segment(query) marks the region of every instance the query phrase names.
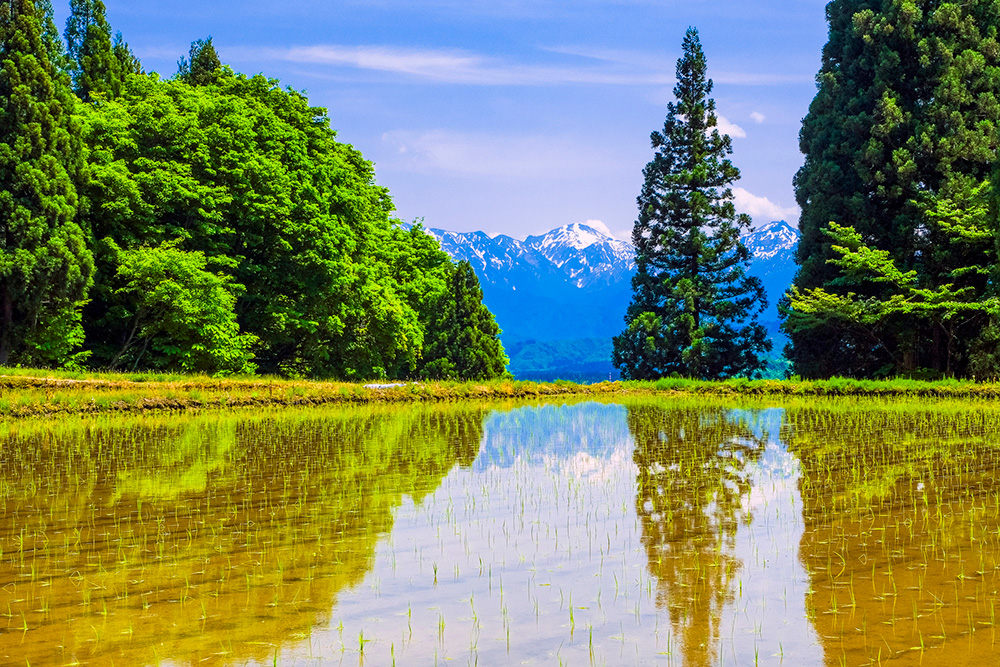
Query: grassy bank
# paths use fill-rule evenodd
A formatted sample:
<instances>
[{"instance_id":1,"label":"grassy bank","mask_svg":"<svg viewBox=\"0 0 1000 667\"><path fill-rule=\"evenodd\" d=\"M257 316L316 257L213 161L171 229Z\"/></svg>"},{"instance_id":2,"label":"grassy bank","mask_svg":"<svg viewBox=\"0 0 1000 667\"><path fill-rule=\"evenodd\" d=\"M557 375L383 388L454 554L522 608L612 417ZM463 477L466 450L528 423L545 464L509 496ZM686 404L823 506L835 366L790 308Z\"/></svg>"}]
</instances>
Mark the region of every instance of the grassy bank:
<instances>
[{"instance_id":1,"label":"grassy bank","mask_svg":"<svg viewBox=\"0 0 1000 667\"><path fill-rule=\"evenodd\" d=\"M181 410L267 406L295 406L389 402L427 402L472 399L505 399L563 395L608 394L623 390L619 383L581 385L567 382L539 383L523 381L386 383L374 384L296 380L264 377L223 378L145 373L119 374L65 372L25 369L0 369L0 417L9 417L110 412L135 412L151 410Z\"/></svg>"},{"instance_id":2,"label":"grassy bank","mask_svg":"<svg viewBox=\"0 0 1000 667\"><path fill-rule=\"evenodd\" d=\"M666 378L649 382L619 382L626 391L669 392L690 394L773 396L855 396L883 397L1000 399L1000 382L977 382L969 380L949 379L930 381L901 378L881 380L864 380L836 377L822 380L756 380L736 379L717 382L675 378Z\"/></svg>"},{"instance_id":3,"label":"grassy bank","mask_svg":"<svg viewBox=\"0 0 1000 667\"><path fill-rule=\"evenodd\" d=\"M113 374L48 371L33 369L0 369L0 417L162 410L186 410L225 407L286 406L388 402L427 402L472 399L508 399L556 396L678 394L712 396L850 396L977 399L1000 400L1000 384L953 380L931 382L903 379L877 381L836 378L825 380L734 380L715 382L669 378L648 382L605 382L587 385L565 382L538 382L507 380L480 382L429 382L372 384L311 381L263 377L223 378L145 373Z\"/></svg>"}]
</instances>

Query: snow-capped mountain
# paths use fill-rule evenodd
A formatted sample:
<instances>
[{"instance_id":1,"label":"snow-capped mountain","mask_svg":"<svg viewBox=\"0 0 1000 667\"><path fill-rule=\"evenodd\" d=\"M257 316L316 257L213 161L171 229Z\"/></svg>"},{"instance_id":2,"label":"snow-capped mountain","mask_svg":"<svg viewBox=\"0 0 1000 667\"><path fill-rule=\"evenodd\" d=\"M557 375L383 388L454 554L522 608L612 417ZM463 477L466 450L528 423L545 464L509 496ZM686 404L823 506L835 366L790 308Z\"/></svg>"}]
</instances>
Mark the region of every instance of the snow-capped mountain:
<instances>
[{"instance_id":1,"label":"snow-capped mountain","mask_svg":"<svg viewBox=\"0 0 1000 667\"><path fill-rule=\"evenodd\" d=\"M505 235L491 237L482 232L459 233L436 229L427 230L453 259L469 261L480 280L484 293L484 301L494 314L502 330L505 344L519 340L557 340L575 338L608 338L618 332L630 297L630 278L634 268L632 246L588 225L574 224L555 229L545 234L521 240Z\"/></svg>"},{"instance_id":2,"label":"snow-capped mountain","mask_svg":"<svg viewBox=\"0 0 1000 667\"><path fill-rule=\"evenodd\" d=\"M742 236L741 240L750 252L752 257L748 273L761 279L768 297L769 307L762 315L761 320L774 322L778 319L777 302L788 288L797 270L795 255L800 232L784 221L775 221L767 224Z\"/></svg>"},{"instance_id":3,"label":"snow-capped mountain","mask_svg":"<svg viewBox=\"0 0 1000 667\"><path fill-rule=\"evenodd\" d=\"M784 221L775 221L767 224L742 236L741 239L753 257L754 262L772 259L779 256L792 258L800 236L797 230Z\"/></svg>"},{"instance_id":4,"label":"snow-capped mountain","mask_svg":"<svg viewBox=\"0 0 1000 667\"><path fill-rule=\"evenodd\" d=\"M633 244L612 237L605 232L585 224L577 223L554 229L542 235L527 237L524 241L505 235L491 237L482 232L460 233L436 229L428 230L454 260L469 260L484 286L487 302L497 301L496 289L501 288L526 295L540 291L546 294L567 298L567 292L580 291L599 297L610 291L615 295L631 292L630 279L635 269ZM795 271L794 254L800 233L784 221L775 221L744 234L741 239L752 255L750 271L764 282L770 304L764 319L776 319L776 302L790 283ZM520 331L521 326L510 321L504 330ZM552 338L535 331L530 338ZM628 302L627 298L617 309L623 314ZM616 320L614 333L621 326ZM604 299L597 298L596 303L604 304Z\"/></svg>"},{"instance_id":5,"label":"snow-capped mountain","mask_svg":"<svg viewBox=\"0 0 1000 667\"><path fill-rule=\"evenodd\" d=\"M516 367L529 355L517 356L517 351L528 346L531 353L551 359L554 349L561 349L578 361L587 353L588 348L566 343L588 339L606 362L588 361L587 373L594 377L606 376L610 366L610 339L623 330L625 313L631 298L631 277L635 270L633 246L589 225L579 223L556 228L544 234L520 240L506 235L490 236L482 232L459 233L436 229L427 230L453 259L469 261L480 280L484 293L484 301L494 314L503 332L502 339L511 357L511 371L520 377L527 377L524 369ZM794 255L799 232L783 221L767 224L741 237L752 255L750 273L762 279L770 304L760 320L776 330L776 302L790 283L796 269Z\"/></svg>"},{"instance_id":6,"label":"snow-capped mountain","mask_svg":"<svg viewBox=\"0 0 1000 667\"><path fill-rule=\"evenodd\" d=\"M634 248L631 243L615 239L601 231L584 224L577 223L555 229L541 236L529 236L524 242L526 246L539 252L565 273L579 289L596 284L613 284L629 278L634 268Z\"/></svg>"},{"instance_id":7,"label":"snow-capped mountain","mask_svg":"<svg viewBox=\"0 0 1000 667\"><path fill-rule=\"evenodd\" d=\"M632 244L614 238L599 230L584 224L577 223L558 228L540 236L530 236L522 241L506 235L491 237L482 232L459 233L436 229L427 230L453 259L469 261L482 282L515 287L523 280L552 278L561 282L567 280L579 289L594 285L611 285L629 279L634 267Z\"/></svg>"}]
</instances>

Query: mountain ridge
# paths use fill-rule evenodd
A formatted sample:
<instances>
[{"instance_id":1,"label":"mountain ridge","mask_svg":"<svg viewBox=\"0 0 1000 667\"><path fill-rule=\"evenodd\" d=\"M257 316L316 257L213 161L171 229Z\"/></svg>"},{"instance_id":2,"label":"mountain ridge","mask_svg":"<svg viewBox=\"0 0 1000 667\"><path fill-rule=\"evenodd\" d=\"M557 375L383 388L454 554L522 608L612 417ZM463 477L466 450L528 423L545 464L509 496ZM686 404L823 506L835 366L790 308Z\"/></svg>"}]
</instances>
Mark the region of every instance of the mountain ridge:
<instances>
[{"instance_id":1,"label":"mountain ridge","mask_svg":"<svg viewBox=\"0 0 1000 667\"><path fill-rule=\"evenodd\" d=\"M592 347L610 351L610 339L623 330L625 313L632 297L631 278L635 271L634 246L586 223L572 223L522 240L502 234L491 237L484 232L454 232L433 228L424 230L439 241L443 250L455 261L469 260L482 285L485 303L494 314L501 329L505 347L509 350L525 350L525 363L533 353L530 343L545 343L550 353L553 341L593 341ZM790 284L797 268L793 259L800 232L784 221L775 221L751 230L740 238L751 253L749 273L761 279L770 302L760 319L775 339L775 351L779 353L784 344L777 327L777 301ZM511 353L511 371L515 374L528 372L540 379L545 379L545 369L524 367ZM595 369L592 354L587 363L587 376L607 376L607 371ZM577 357L581 354L578 346L566 346ZM609 357L605 368L611 369Z\"/></svg>"}]
</instances>

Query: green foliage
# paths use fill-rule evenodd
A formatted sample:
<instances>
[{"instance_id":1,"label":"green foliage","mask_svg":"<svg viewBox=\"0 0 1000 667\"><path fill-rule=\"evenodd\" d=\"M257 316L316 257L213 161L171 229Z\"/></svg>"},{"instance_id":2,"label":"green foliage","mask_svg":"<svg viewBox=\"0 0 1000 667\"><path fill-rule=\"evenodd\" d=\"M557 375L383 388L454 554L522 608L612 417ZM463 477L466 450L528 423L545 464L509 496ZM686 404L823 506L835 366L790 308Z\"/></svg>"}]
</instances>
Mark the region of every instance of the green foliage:
<instances>
[{"instance_id":1,"label":"green foliage","mask_svg":"<svg viewBox=\"0 0 1000 667\"><path fill-rule=\"evenodd\" d=\"M445 303L471 323L472 348L453 364L457 377L493 377L498 341L484 343L476 336L491 334L482 315L481 291L467 304L468 289L454 287L455 265L419 227L407 230L390 217L393 207L387 191L375 183L373 167L355 148L337 141L325 109L311 106L303 94L281 88L273 78L240 76L222 66L210 38L194 42L174 81L146 75L119 32L113 40L102 0L72 0L66 28L67 54L54 27L50 1L15 0L1 5L0 103L0 364L79 365L89 356L91 364L226 373L254 371L253 357L269 373L346 378L411 377L423 362L425 330ZM71 82L82 102L72 97Z\"/></svg>"},{"instance_id":2,"label":"green foliage","mask_svg":"<svg viewBox=\"0 0 1000 667\"><path fill-rule=\"evenodd\" d=\"M179 238L181 249L234 260L226 272L245 289L235 306L241 330L257 337L256 359L265 372L310 376L350 378L406 377L415 372L424 348L424 330L451 277L453 266L436 242L419 229L403 230L390 216L392 204L385 189L375 184L372 165L350 146L337 142L324 109L310 106L306 97L262 76L246 77L221 69L215 84L192 86L180 80L162 81L151 75L127 78L121 96L88 107L85 126L93 168L90 218L102 278L87 316L93 341L122 340L131 324L109 307L112 299L105 282L116 273L116 255L103 253L106 239L121 247L153 246ZM99 359L108 364L112 357L94 347Z\"/></svg>"},{"instance_id":3,"label":"green foliage","mask_svg":"<svg viewBox=\"0 0 1000 667\"><path fill-rule=\"evenodd\" d=\"M964 208L979 185L988 179L996 158L1000 79L1000 6L991 1L921 3L859 0L835 0L827 6L830 34L817 80L818 89L799 136L806 162L794 179L797 200L802 210L796 286L800 291L818 288L844 296L850 290L860 298L890 299L895 287L891 281L869 281L862 288L841 279L834 242L822 232L830 221L853 227L872 251L884 251L901 273L914 271L917 288L936 290L950 283L982 296L989 280L983 268L992 265L995 249L983 254L983 244L942 221ZM798 373L818 377L846 371L862 376L910 372L925 366L946 373L952 356L948 334L937 326L915 331L905 317L887 323L877 341L851 327L832 323L808 329L793 324L791 357ZM962 341L975 339L985 319L963 324ZM957 225L972 223L976 216L965 216ZM954 273L966 267L974 267L965 276Z\"/></svg>"},{"instance_id":4,"label":"green foliage","mask_svg":"<svg viewBox=\"0 0 1000 667\"><path fill-rule=\"evenodd\" d=\"M138 247L122 251L114 248L118 257L112 308L120 317L131 325L110 365L110 371L129 366L173 371L219 373L251 373L255 371L250 351L256 337L239 333L234 307L240 286L232 284L228 275L207 271L208 261L203 253L178 250L172 243L154 247Z\"/></svg>"},{"instance_id":5,"label":"green foliage","mask_svg":"<svg viewBox=\"0 0 1000 667\"><path fill-rule=\"evenodd\" d=\"M492 315L482 302L482 291L478 280L469 262L462 261L453 269L448 290L439 296L434 307L430 309L423 363L420 372L422 377L433 379L457 379L486 380L504 376L507 359L499 339L500 331Z\"/></svg>"},{"instance_id":6,"label":"green foliage","mask_svg":"<svg viewBox=\"0 0 1000 667\"><path fill-rule=\"evenodd\" d=\"M915 334L908 345L899 339L899 331L931 332L935 346L932 352L942 351L943 359L932 356L930 370L947 375L959 374L996 375L999 368L989 342L995 334L991 326L1000 311L1000 299L986 292L993 254L993 235L986 197L988 181L961 193L961 200L937 199L924 207L925 228L939 239L939 245L929 251L922 266L936 265L936 271L901 270L890 252L869 247L855 229L831 222L824 232L832 239L831 248L838 256L827 261L841 270L831 284L840 290L833 291L820 287L804 289L791 287L785 327L791 334L807 335L816 330L840 330L878 347L892 368L915 370L918 339ZM880 286L877 296L865 296L876 290L864 289L872 284Z\"/></svg>"},{"instance_id":7,"label":"green foliage","mask_svg":"<svg viewBox=\"0 0 1000 667\"><path fill-rule=\"evenodd\" d=\"M85 167L79 126L73 117L75 102L64 78L52 61L51 18L47 7L38 12L31 0L12 0L0 4L0 364L18 363L51 366L79 363L83 358L73 353L81 341L80 311L93 275L93 260L83 231L76 220L79 203L75 182L83 178Z\"/></svg>"},{"instance_id":8,"label":"green foliage","mask_svg":"<svg viewBox=\"0 0 1000 667\"><path fill-rule=\"evenodd\" d=\"M120 32L117 32L112 45L112 53L118 62L118 66L121 72L123 77L130 75L143 73L143 69L139 60L132 51Z\"/></svg>"},{"instance_id":9,"label":"green foliage","mask_svg":"<svg viewBox=\"0 0 1000 667\"><path fill-rule=\"evenodd\" d=\"M42 40L54 69L61 75L68 69L69 63L64 44L54 21L54 15L51 0L38 0L34 4L41 23L42 35Z\"/></svg>"},{"instance_id":10,"label":"green foliage","mask_svg":"<svg viewBox=\"0 0 1000 667\"><path fill-rule=\"evenodd\" d=\"M750 254L739 240L740 230L750 228L750 217L735 212L730 184L739 179L739 172L726 157L732 150L730 138L719 132L714 100L707 98L713 88L696 29L689 29L684 40L684 54L677 64L676 103L670 103L662 132L652 133L652 145L657 153L644 170L645 182L638 200L640 212L631 237L636 248L637 273L633 280L634 297L626 315L627 330L614 339L613 362L625 378L648 379L674 373L699 378L722 378L757 374L765 365L760 356L771 348L764 328L757 323L757 317L767 306L761 281L746 274Z\"/></svg>"}]
</instances>

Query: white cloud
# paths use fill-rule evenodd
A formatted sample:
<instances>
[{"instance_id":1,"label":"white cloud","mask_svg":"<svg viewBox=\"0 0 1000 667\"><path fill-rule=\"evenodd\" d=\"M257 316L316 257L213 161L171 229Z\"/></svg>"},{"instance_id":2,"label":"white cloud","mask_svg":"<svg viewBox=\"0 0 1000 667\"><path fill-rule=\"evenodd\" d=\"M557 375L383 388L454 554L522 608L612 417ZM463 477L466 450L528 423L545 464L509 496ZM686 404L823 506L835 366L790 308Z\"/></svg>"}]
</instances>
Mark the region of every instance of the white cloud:
<instances>
[{"instance_id":1,"label":"white cloud","mask_svg":"<svg viewBox=\"0 0 1000 667\"><path fill-rule=\"evenodd\" d=\"M493 178L536 179L540 178L551 179L589 177L602 174L617 160L611 151L602 152L593 146L578 141L572 137L549 136L501 135L493 133L466 133L440 129L427 131L397 130L383 134L382 142L394 148L397 162L394 167L420 173L443 172Z\"/></svg>"},{"instance_id":2,"label":"white cloud","mask_svg":"<svg viewBox=\"0 0 1000 667\"><path fill-rule=\"evenodd\" d=\"M577 56L607 63L637 68L653 72L671 72L675 70L676 55L646 51L596 48L588 46L563 46L546 48L550 52ZM710 70L709 75L715 84L755 86L779 86L812 83L816 80L812 71L788 74L773 74L757 72ZM672 76L669 83L675 83Z\"/></svg>"},{"instance_id":3,"label":"white cloud","mask_svg":"<svg viewBox=\"0 0 1000 667\"><path fill-rule=\"evenodd\" d=\"M737 124L733 123L723 116L718 114L717 118L719 131L732 137L737 138L746 138L747 135L745 130Z\"/></svg>"},{"instance_id":4,"label":"white cloud","mask_svg":"<svg viewBox=\"0 0 1000 667\"><path fill-rule=\"evenodd\" d=\"M603 221L595 219L589 219L582 223L581 223L605 234L608 236L614 236L611 231Z\"/></svg>"},{"instance_id":5,"label":"white cloud","mask_svg":"<svg viewBox=\"0 0 1000 667\"><path fill-rule=\"evenodd\" d=\"M756 123L761 124L766 120L766 116L762 113L755 111L750 114L751 119Z\"/></svg>"},{"instance_id":6,"label":"white cloud","mask_svg":"<svg viewBox=\"0 0 1000 667\"><path fill-rule=\"evenodd\" d=\"M766 198L754 195L743 188L734 188L734 203L738 212L750 215L756 225L778 220L785 220L794 224L798 219L800 211L797 206L789 207L782 207Z\"/></svg>"}]
</instances>

